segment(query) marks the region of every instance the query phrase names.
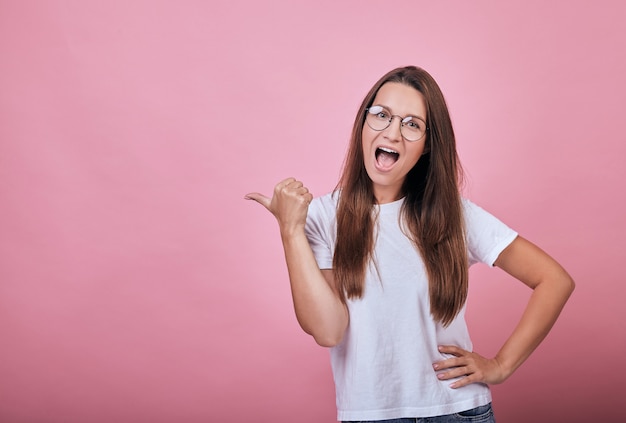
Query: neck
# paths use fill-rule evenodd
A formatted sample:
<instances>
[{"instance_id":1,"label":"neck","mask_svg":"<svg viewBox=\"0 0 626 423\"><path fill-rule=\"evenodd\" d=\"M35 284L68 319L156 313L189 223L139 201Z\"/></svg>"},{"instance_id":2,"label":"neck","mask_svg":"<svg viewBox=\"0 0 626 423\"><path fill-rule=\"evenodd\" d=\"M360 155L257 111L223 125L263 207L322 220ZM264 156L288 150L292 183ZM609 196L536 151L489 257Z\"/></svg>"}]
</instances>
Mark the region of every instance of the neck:
<instances>
[{"instance_id":1,"label":"neck","mask_svg":"<svg viewBox=\"0 0 626 423\"><path fill-rule=\"evenodd\" d=\"M385 204L393 202L398 200L403 197L402 189L393 187L389 187L387 188L382 188L374 189L374 195L377 204Z\"/></svg>"}]
</instances>

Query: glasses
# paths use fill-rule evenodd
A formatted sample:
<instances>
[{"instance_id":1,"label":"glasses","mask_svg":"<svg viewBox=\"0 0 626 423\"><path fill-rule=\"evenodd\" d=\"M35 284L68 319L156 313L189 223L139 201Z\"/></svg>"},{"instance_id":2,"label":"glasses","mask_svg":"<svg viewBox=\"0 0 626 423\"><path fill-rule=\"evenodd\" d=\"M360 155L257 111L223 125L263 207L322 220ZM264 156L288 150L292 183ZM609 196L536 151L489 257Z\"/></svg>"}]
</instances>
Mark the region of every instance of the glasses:
<instances>
[{"instance_id":1,"label":"glasses","mask_svg":"<svg viewBox=\"0 0 626 423\"><path fill-rule=\"evenodd\" d=\"M423 138L428 128L423 119L413 116L402 117L397 115L393 115L386 109L382 106L378 105L374 105L366 109L366 122L370 128L376 131L382 131L389 127L394 117L399 117L401 121L400 124L400 130L402 137L408 141L413 142L417 141Z\"/></svg>"}]
</instances>

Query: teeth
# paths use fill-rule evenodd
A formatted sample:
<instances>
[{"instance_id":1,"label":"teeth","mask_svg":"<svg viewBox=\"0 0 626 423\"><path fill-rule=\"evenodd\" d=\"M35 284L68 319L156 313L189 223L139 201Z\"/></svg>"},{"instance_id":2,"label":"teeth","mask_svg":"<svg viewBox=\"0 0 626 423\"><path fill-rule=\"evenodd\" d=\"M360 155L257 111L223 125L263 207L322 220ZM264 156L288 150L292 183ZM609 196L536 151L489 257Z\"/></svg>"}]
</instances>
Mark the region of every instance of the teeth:
<instances>
[{"instance_id":1,"label":"teeth","mask_svg":"<svg viewBox=\"0 0 626 423\"><path fill-rule=\"evenodd\" d=\"M388 148L382 147L377 147L381 150L391 154L400 154L396 151Z\"/></svg>"}]
</instances>

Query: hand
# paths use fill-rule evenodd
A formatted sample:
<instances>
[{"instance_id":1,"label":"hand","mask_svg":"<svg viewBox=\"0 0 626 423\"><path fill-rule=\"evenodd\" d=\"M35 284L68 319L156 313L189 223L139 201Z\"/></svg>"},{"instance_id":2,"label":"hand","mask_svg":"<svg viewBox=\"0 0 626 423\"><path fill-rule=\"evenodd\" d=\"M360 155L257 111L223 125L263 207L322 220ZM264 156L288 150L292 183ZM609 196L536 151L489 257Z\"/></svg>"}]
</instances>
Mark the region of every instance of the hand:
<instances>
[{"instance_id":1,"label":"hand","mask_svg":"<svg viewBox=\"0 0 626 423\"><path fill-rule=\"evenodd\" d=\"M281 233L290 233L300 228L304 228L309 205L313 198L312 194L308 190L302 183L293 178L288 178L278 183L275 187L272 198L256 192L247 194L244 198L256 201L262 205L275 216L278 221Z\"/></svg>"},{"instance_id":2,"label":"hand","mask_svg":"<svg viewBox=\"0 0 626 423\"><path fill-rule=\"evenodd\" d=\"M503 382L507 376L501 365L496 358L488 359L476 353L465 350L455 346L439 346L439 352L454 355L455 357L440 361L433 364L433 368L437 371L451 369L448 371L438 373L438 379L445 380L460 377L462 378L451 384L450 388L459 388L474 383L497 384Z\"/></svg>"}]
</instances>

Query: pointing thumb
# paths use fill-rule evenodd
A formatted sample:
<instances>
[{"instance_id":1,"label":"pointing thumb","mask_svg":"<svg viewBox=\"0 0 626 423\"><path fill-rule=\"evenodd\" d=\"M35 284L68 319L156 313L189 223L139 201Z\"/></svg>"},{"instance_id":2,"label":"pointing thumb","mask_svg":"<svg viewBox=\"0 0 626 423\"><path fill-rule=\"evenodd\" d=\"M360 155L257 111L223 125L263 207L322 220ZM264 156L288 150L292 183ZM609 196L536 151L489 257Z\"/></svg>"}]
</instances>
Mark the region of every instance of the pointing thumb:
<instances>
[{"instance_id":1,"label":"pointing thumb","mask_svg":"<svg viewBox=\"0 0 626 423\"><path fill-rule=\"evenodd\" d=\"M271 199L264 195L256 192L254 192L246 195L243 197L247 200L253 200L264 206L268 211L271 211L270 208Z\"/></svg>"}]
</instances>

